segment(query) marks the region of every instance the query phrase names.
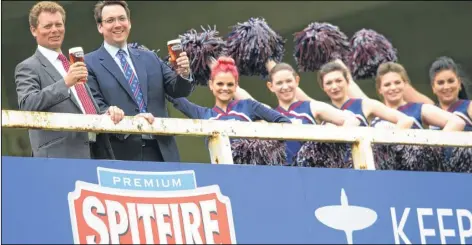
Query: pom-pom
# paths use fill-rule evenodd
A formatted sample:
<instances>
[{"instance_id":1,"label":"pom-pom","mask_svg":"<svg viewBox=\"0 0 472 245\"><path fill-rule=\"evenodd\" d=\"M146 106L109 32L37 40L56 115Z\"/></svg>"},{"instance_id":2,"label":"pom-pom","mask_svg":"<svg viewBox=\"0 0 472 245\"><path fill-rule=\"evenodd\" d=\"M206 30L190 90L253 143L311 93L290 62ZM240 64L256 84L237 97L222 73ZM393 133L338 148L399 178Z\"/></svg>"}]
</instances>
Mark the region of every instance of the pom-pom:
<instances>
[{"instance_id":1,"label":"pom-pom","mask_svg":"<svg viewBox=\"0 0 472 245\"><path fill-rule=\"evenodd\" d=\"M349 156L350 153L347 144L335 143L316 142L312 141L306 141L302 146L298 152L296 162L297 166L310 167L337 168L352 168L352 160Z\"/></svg>"},{"instance_id":2,"label":"pom-pom","mask_svg":"<svg viewBox=\"0 0 472 245\"><path fill-rule=\"evenodd\" d=\"M443 162L441 167L442 171L451 172L472 173L472 148L468 147L448 147L444 148L445 154L445 158Z\"/></svg>"},{"instance_id":3,"label":"pom-pom","mask_svg":"<svg viewBox=\"0 0 472 245\"><path fill-rule=\"evenodd\" d=\"M244 139L239 139L233 141L231 145L234 164L264 165L286 165L286 157L285 144L283 141L273 140Z\"/></svg>"},{"instance_id":4,"label":"pom-pom","mask_svg":"<svg viewBox=\"0 0 472 245\"><path fill-rule=\"evenodd\" d=\"M389 62L397 62L397 51L387 39L382 35L370 29L363 29L356 32L350 40L351 50L348 55L348 65L352 73L353 79L363 79L375 77L378 68L382 63Z\"/></svg>"},{"instance_id":5,"label":"pom-pom","mask_svg":"<svg viewBox=\"0 0 472 245\"><path fill-rule=\"evenodd\" d=\"M294 57L299 71L305 72L308 71L314 71L319 70L321 66L335 59L339 59L346 63L349 50L350 50L349 41L347 37L338 27L328 23L321 23L315 22L309 24L306 28L301 31L294 34Z\"/></svg>"},{"instance_id":6,"label":"pom-pom","mask_svg":"<svg viewBox=\"0 0 472 245\"><path fill-rule=\"evenodd\" d=\"M426 171L439 171L441 167L442 158L442 151L440 147L423 146L413 145L395 145L394 148L397 153L396 159L397 163L395 170L403 170Z\"/></svg>"},{"instance_id":7,"label":"pom-pom","mask_svg":"<svg viewBox=\"0 0 472 245\"><path fill-rule=\"evenodd\" d=\"M373 150L375 167L379 170L395 170L397 166L397 155L398 155L395 149L395 145L375 144L372 146Z\"/></svg>"},{"instance_id":8,"label":"pom-pom","mask_svg":"<svg viewBox=\"0 0 472 245\"><path fill-rule=\"evenodd\" d=\"M207 85L210 76L211 70L208 64L210 63L211 58L218 59L219 56L226 54L226 43L219 35L219 33L214 26L214 30L209 27L206 29L201 27L203 31L199 33L194 29L193 29L179 36L184 50L188 55L190 63L190 67L194 76L197 85Z\"/></svg>"},{"instance_id":9,"label":"pom-pom","mask_svg":"<svg viewBox=\"0 0 472 245\"><path fill-rule=\"evenodd\" d=\"M265 65L270 58L276 62L281 62L285 51L284 47L286 40L281 37L278 33L271 29L263 18L250 18L247 22L235 24L227 38L228 55L234 58L241 75L245 75L249 76L256 75L267 76L268 72Z\"/></svg>"},{"instance_id":10,"label":"pom-pom","mask_svg":"<svg viewBox=\"0 0 472 245\"><path fill-rule=\"evenodd\" d=\"M132 43L130 43L128 44L128 48L137 49L138 49L154 52L157 56L157 53L161 50L152 50L145 46L136 42Z\"/></svg>"}]
</instances>

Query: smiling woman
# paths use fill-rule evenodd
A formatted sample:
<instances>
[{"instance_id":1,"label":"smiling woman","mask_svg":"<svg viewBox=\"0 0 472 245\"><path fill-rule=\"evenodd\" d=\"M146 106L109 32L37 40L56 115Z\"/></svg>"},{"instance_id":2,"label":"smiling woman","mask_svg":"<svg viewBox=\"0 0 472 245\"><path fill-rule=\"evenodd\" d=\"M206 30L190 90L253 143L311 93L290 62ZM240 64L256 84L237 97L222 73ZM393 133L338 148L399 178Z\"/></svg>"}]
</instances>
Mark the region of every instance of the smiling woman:
<instances>
[{"instance_id":1,"label":"smiling woman","mask_svg":"<svg viewBox=\"0 0 472 245\"><path fill-rule=\"evenodd\" d=\"M359 126L359 121L353 116L348 115L328 104L320 101L311 100L305 101L296 99L296 92L299 87L300 77L292 66L286 63L276 63L270 60L267 64L269 79L267 86L270 91L275 94L278 100L278 106L274 109L291 119L292 123L307 124L317 124L330 123L339 126ZM286 141L286 147L287 163L303 166L309 166L336 167L340 165L345 166L339 163L344 161L344 147L338 147L333 143L313 142L291 141ZM244 90L239 87L235 98L246 99L252 97ZM322 157L326 152L330 154L330 158Z\"/></svg>"},{"instance_id":2,"label":"smiling woman","mask_svg":"<svg viewBox=\"0 0 472 245\"><path fill-rule=\"evenodd\" d=\"M406 71L401 64L391 62L387 62L379 66L377 71L376 84L377 91L383 99L386 106L399 111L413 119L414 123L410 128L417 129L422 129L427 128L427 124L442 128L446 131L455 131L462 130L464 123L450 113L442 110L433 105L420 103L409 103L405 101L404 96L405 87L410 81ZM435 171L443 169L441 149L435 147L421 146L399 145L389 146L381 145L375 148L377 152L387 152L394 151L393 155L382 155L376 154L378 163L380 169L390 168L408 170L431 170ZM377 118L372 121L372 126L379 128L389 127L389 123ZM391 160L393 162L388 164ZM400 159L399 161L394 159Z\"/></svg>"},{"instance_id":3,"label":"smiling woman","mask_svg":"<svg viewBox=\"0 0 472 245\"><path fill-rule=\"evenodd\" d=\"M239 73L232 58L226 57L220 57L211 67L212 72L208 85L215 98L215 106L212 108L201 107L189 101L185 98L176 98L166 97L174 106L174 107L190 118L195 119L222 120L231 120L251 122L262 119L269 122L291 123L289 119L278 112L268 108L259 102L252 99L234 100L235 93L238 86ZM267 150L260 149L262 145L260 140L253 140L246 142L249 140L231 139L234 162L242 164L256 163L266 165L279 165L285 163L285 157L280 154L274 154L274 151L280 152L282 148L281 144L267 144L271 146L278 145L277 149ZM254 157L261 159L261 161L253 161ZM246 157L239 157L242 155L253 155ZM255 149L259 146L259 150ZM239 151L235 154L235 150Z\"/></svg>"}]
</instances>

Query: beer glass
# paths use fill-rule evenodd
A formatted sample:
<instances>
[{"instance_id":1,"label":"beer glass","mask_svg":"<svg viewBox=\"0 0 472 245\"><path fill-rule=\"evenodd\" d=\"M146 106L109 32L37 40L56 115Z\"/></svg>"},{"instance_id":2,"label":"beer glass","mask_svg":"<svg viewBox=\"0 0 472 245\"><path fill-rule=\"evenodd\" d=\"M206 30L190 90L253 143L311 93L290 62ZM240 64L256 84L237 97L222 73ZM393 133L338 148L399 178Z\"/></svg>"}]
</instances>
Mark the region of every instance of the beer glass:
<instances>
[{"instance_id":1,"label":"beer glass","mask_svg":"<svg viewBox=\"0 0 472 245\"><path fill-rule=\"evenodd\" d=\"M69 49L69 60L71 65L75 63L76 62L84 62L84 52L82 48L83 47L75 47ZM86 82L86 79L84 79L79 81L83 83Z\"/></svg>"},{"instance_id":2,"label":"beer glass","mask_svg":"<svg viewBox=\"0 0 472 245\"><path fill-rule=\"evenodd\" d=\"M168 51L170 56L170 62L173 68L176 69L177 67L176 59L177 61L177 59L183 51L183 48L181 44L181 40L179 39L175 39L167 42Z\"/></svg>"},{"instance_id":3,"label":"beer glass","mask_svg":"<svg viewBox=\"0 0 472 245\"><path fill-rule=\"evenodd\" d=\"M71 64L74 64L76 62L84 62L84 52L82 48L83 47L76 47L69 49L69 59Z\"/></svg>"}]
</instances>

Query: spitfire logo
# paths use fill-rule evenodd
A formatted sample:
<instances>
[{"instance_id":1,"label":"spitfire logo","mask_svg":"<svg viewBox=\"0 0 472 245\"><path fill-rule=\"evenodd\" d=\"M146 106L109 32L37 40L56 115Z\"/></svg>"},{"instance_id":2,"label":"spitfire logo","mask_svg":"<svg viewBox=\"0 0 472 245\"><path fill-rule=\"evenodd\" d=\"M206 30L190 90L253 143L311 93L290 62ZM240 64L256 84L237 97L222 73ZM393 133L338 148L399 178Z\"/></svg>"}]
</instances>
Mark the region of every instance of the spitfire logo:
<instances>
[{"instance_id":1,"label":"spitfire logo","mask_svg":"<svg viewBox=\"0 0 472 245\"><path fill-rule=\"evenodd\" d=\"M215 185L197 188L194 171L166 172L139 172L97 168L99 185L77 181L75 191L70 193L68 197L74 240L75 244L124 244L140 244L144 243L173 244L188 244L192 243L219 244L236 243L230 199L221 194L219 186Z\"/></svg>"}]
</instances>

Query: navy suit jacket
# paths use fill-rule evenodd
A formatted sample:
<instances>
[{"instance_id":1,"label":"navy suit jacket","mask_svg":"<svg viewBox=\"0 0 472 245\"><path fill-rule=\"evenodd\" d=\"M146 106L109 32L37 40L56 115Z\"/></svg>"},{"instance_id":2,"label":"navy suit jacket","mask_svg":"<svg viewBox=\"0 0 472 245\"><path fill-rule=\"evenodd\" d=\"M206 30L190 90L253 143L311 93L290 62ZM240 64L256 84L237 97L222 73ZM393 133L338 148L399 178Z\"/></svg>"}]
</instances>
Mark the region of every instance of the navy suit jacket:
<instances>
[{"instance_id":1,"label":"navy suit jacket","mask_svg":"<svg viewBox=\"0 0 472 245\"><path fill-rule=\"evenodd\" d=\"M168 66L153 52L145 50L128 48L129 52L136 74L141 85L144 100L147 106L147 111L157 117L168 117L166 106L165 94L175 98L186 97L193 91L194 86L192 82L179 76ZM101 110L105 110L110 106L116 106L123 110L126 116L133 116L139 113L138 105L134 97L130 87L122 71L116 62L102 45L100 48L85 55L85 62L89 74L87 82L97 103ZM169 162L179 162L180 158L174 136L155 136L158 142L164 161ZM126 137L123 135L115 134L116 137L122 140Z\"/></svg>"}]
</instances>

